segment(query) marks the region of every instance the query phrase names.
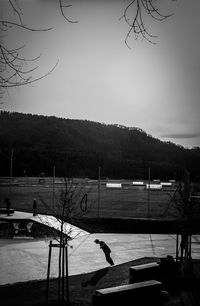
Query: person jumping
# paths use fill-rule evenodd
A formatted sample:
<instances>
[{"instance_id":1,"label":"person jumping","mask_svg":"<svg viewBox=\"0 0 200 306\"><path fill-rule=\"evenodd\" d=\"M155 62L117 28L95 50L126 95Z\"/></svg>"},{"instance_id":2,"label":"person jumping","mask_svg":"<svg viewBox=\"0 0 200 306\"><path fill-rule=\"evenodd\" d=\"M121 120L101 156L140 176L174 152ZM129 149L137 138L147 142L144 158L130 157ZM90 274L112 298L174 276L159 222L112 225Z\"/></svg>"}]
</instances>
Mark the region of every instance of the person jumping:
<instances>
[{"instance_id":1,"label":"person jumping","mask_svg":"<svg viewBox=\"0 0 200 306\"><path fill-rule=\"evenodd\" d=\"M104 253L105 255L105 257L107 261L111 266L115 264L114 263L111 257L110 256L111 251L109 247L104 241L100 241L99 239L95 239L94 243L95 241L95 243L100 245L100 247Z\"/></svg>"}]
</instances>

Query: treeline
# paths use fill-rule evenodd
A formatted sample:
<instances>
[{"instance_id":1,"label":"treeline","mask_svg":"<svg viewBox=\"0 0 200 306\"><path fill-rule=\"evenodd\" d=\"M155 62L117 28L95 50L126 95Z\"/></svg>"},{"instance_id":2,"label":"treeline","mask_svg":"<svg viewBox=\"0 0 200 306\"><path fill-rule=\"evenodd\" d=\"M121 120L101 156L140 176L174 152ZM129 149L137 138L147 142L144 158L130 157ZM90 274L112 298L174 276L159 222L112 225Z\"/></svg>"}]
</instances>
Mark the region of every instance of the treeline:
<instances>
[{"instance_id":1,"label":"treeline","mask_svg":"<svg viewBox=\"0 0 200 306\"><path fill-rule=\"evenodd\" d=\"M9 176L11 163L11 149L13 149L12 170L14 176L39 176L42 172L46 175L51 176L53 172L53 166L55 166L57 176L97 178L99 165L101 168L101 177L118 178L144 179L148 177L148 168L151 167L151 178L166 179L181 179L186 168L189 171L193 180L200 180L200 148L189 149L170 143L163 142L149 135L143 131L137 128L128 128L123 126L109 125L83 120L75 120L35 115L1 111L0 114L0 176Z\"/></svg>"}]
</instances>

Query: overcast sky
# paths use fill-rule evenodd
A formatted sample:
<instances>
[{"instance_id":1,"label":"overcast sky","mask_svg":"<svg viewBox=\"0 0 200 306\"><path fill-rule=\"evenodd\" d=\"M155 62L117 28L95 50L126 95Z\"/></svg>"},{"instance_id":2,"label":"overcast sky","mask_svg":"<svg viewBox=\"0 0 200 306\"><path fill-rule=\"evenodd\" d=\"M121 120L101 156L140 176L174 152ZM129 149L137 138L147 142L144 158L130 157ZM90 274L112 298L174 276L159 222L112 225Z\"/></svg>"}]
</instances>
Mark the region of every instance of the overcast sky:
<instances>
[{"instance_id":1,"label":"overcast sky","mask_svg":"<svg viewBox=\"0 0 200 306\"><path fill-rule=\"evenodd\" d=\"M136 41L131 36L129 40L130 50L124 42L128 28L123 20L119 20L126 6L131 1L125 0L98 0L71 0L72 7L67 9L66 15L79 23L71 24L66 22L59 12L57 1L44 0L26 1L20 0L19 4L23 11L23 17L26 24L32 27L54 27L50 32L31 32L14 29L8 32L5 38L10 47L18 47L25 44L24 56L30 58L42 54L40 60L34 64L39 66L33 77L42 75L52 68L59 59L57 67L51 74L37 83L11 90L3 96L1 108L5 110L75 119L85 119L110 124L119 124L131 127L138 127L155 137L165 141L170 141L187 147L200 146L200 104L199 100L200 92L200 38L199 34L200 22L200 0L155 1L163 14L174 13L171 17L162 22L147 20L150 32L158 36L154 41L155 45L140 39ZM9 13L4 0L1 3L1 18L6 18Z\"/></svg>"}]
</instances>

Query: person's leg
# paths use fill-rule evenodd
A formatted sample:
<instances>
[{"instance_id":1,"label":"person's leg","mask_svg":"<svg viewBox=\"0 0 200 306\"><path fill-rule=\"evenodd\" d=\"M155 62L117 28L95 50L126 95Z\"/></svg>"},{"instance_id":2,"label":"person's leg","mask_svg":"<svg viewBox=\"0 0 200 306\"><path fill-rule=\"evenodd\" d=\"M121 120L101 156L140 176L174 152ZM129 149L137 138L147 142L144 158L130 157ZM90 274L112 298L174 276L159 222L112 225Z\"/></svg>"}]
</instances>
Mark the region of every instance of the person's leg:
<instances>
[{"instance_id":1,"label":"person's leg","mask_svg":"<svg viewBox=\"0 0 200 306\"><path fill-rule=\"evenodd\" d=\"M105 253L105 256L107 261L111 266L115 264L114 263L111 257L110 258L110 253Z\"/></svg>"}]
</instances>

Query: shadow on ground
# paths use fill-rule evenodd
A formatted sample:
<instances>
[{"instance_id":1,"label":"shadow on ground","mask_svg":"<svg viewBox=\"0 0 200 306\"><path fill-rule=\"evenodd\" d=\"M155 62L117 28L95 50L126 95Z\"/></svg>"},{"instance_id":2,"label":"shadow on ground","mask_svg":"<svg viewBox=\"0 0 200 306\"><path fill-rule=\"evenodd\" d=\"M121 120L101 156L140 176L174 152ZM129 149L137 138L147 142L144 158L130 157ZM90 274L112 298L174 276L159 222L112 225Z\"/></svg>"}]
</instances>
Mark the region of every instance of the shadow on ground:
<instances>
[{"instance_id":1,"label":"shadow on ground","mask_svg":"<svg viewBox=\"0 0 200 306\"><path fill-rule=\"evenodd\" d=\"M85 287L91 285L89 286L93 286L97 285L98 282L107 274L108 270L108 268L104 268L104 269L99 270L92 275L92 277L87 280L82 283L82 287Z\"/></svg>"},{"instance_id":2,"label":"shadow on ground","mask_svg":"<svg viewBox=\"0 0 200 306\"><path fill-rule=\"evenodd\" d=\"M85 274L70 276L69 278L70 306L87 306L91 305L92 297L95 293L95 291L99 289L111 287L128 284L129 282L129 268L134 265L143 264L151 262L159 262L160 258L142 258L119 265L105 268L97 271ZM170 295L170 300L163 306L187 306L200 305L200 294L199 290L200 286L200 261L194 261L194 273L187 278L178 277L166 279L164 282L164 286ZM45 306L46 281L42 281L34 281L12 285L0 286L1 306ZM49 296L49 301L48 305L58 305L57 300L58 284L57 279L50 279Z\"/></svg>"}]
</instances>

